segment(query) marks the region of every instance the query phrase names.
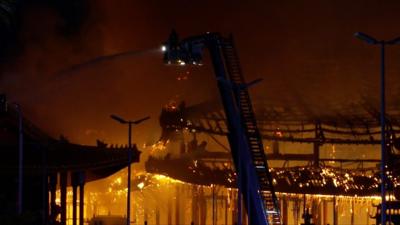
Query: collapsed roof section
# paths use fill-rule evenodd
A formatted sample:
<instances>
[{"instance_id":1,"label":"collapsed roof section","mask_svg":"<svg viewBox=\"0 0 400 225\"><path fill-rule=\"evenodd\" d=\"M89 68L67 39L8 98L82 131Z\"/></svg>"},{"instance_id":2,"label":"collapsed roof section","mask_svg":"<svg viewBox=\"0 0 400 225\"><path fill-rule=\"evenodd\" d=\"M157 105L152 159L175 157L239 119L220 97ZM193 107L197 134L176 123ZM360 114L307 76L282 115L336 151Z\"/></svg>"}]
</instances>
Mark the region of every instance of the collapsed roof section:
<instances>
[{"instance_id":1,"label":"collapsed roof section","mask_svg":"<svg viewBox=\"0 0 400 225\"><path fill-rule=\"evenodd\" d=\"M254 103L255 112L257 116L258 127L264 140L273 140L285 142L341 144L380 144L380 113L373 105L365 103L346 105L348 106L331 105L322 110L315 111L307 107L295 107L277 103L273 105L259 100ZM189 129L193 131L202 132L219 135L226 135L228 131L226 124L226 118L220 105L215 102L206 102L195 105L185 107L185 103L175 107L166 107L162 112L160 118L160 124L163 129L162 140L171 139L174 132L181 129ZM393 107L387 109L386 119L387 132L396 148L399 144L399 140L396 138L400 133L400 110Z\"/></svg>"},{"instance_id":2,"label":"collapsed roof section","mask_svg":"<svg viewBox=\"0 0 400 225\"><path fill-rule=\"evenodd\" d=\"M369 169L363 170L340 170L328 166L321 168L310 166L308 167L271 168L270 172L273 178L274 186L277 192L291 193L310 194L340 195L349 196L375 196L379 195L380 179L378 174ZM222 167L216 167L199 160L195 160L187 154L187 157L173 158L160 158L150 157L146 164L146 171L152 173L165 175L175 179L194 184L203 185L219 185L231 188L237 187L236 174L233 169L226 164ZM396 182L393 187L398 185Z\"/></svg>"}]
</instances>

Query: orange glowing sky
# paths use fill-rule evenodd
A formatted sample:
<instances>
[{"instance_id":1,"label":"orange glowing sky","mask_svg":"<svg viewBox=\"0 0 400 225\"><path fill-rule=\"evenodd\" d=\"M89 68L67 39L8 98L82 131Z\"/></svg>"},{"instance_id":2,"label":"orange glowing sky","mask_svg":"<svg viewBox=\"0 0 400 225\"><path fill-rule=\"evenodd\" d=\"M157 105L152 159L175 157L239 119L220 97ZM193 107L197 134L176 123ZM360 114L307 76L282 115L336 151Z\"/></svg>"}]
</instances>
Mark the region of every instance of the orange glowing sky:
<instances>
[{"instance_id":1,"label":"orange glowing sky","mask_svg":"<svg viewBox=\"0 0 400 225\"><path fill-rule=\"evenodd\" d=\"M353 37L354 32L363 31L379 38L393 38L400 34L398 27L400 20L400 1L349 0L275 1L192 1L174 0L168 1L90 0L88 15L79 32L69 36L61 35L57 28L62 21L55 11L50 8L42 6L31 7L25 10L21 17L22 24L18 36L20 51L1 65L1 78L2 88L12 101L20 102L23 106L25 114L43 129L56 137L62 133L73 142L93 144L96 138L115 143L125 143L126 129L108 118L111 112L133 120L149 114L153 119L134 129L134 140L141 142L152 142L159 138L158 116L163 105L172 99L194 103L218 96L208 60L203 68L185 68L167 67L162 64L162 55L155 52L120 58L80 68L59 79L54 79L60 71L99 56L131 50L142 50L159 47L173 27L183 36L211 31L216 31L226 34L233 33L247 80L263 77L265 81L255 88L254 94L279 101L288 98L298 102L308 102L313 107L321 107L328 102L358 101L363 96L376 96L379 71L379 50L360 42ZM392 47L388 53L388 74L389 92L398 97L399 87L395 85L400 68L400 48ZM189 80L177 81L177 77L188 72Z\"/></svg>"}]
</instances>

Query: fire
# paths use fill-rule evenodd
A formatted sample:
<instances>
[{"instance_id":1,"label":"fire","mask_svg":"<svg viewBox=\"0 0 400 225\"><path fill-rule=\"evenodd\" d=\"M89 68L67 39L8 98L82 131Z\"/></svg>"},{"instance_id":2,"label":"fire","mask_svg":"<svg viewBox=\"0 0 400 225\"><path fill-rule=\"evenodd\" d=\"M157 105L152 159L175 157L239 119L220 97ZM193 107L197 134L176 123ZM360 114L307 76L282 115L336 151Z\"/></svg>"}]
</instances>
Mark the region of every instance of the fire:
<instances>
[{"instance_id":1,"label":"fire","mask_svg":"<svg viewBox=\"0 0 400 225\"><path fill-rule=\"evenodd\" d=\"M167 142L158 141L154 144L151 146L151 150L150 153L153 153L165 151L167 147L166 146L169 142L169 140L165 141Z\"/></svg>"},{"instance_id":2,"label":"fire","mask_svg":"<svg viewBox=\"0 0 400 225\"><path fill-rule=\"evenodd\" d=\"M166 183L173 184L177 183L184 184L188 184L181 181L171 178L167 176L158 174L153 174L155 175L152 175L154 179L161 183Z\"/></svg>"},{"instance_id":3,"label":"fire","mask_svg":"<svg viewBox=\"0 0 400 225\"><path fill-rule=\"evenodd\" d=\"M169 216L174 219L178 219L177 215L170 215L176 211L178 206L181 211L179 214L179 224L190 224L192 217L192 210L193 204L200 204L198 207L203 207L200 203L204 197L207 213L206 224L212 224L212 204L215 204L215 213L220 216L214 218L220 223L224 223L225 219L231 225L237 208L237 190L234 188L227 188L215 185L209 186L203 186L190 184L161 174L141 173L136 173L132 181L133 185L132 192L132 220L134 224L144 224L145 219L150 224L155 224L157 214L161 224L166 224ZM339 220L344 223L351 217L362 219L366 225L368 220L371 225L373 219L368 219L368 215L373 215L376 211L373 206L380 203L380 196L357 196L306 194L283 193L277 192L278 199L289 201L287 213L300 213L301 218L303 202L306 199L305 206L310 207L314 204L318 203L318 207L331 207L336 206L338 210ZM126 196L127 192L126 181L126 171L123 170L101 181L90 182L86 185L85 194L85 209L86 221L88 221L94 216L102 216L111 215L124 217L126 212ZM72 225L72 196L70 188L67 197L67 209L68 225ZM336 176L331 170L328 169L321 171L328 176ZM295 215L290 216L289 224L295 224ZM327 222L332 221L332 216L329 211ZM57 193L57 203L60 204L59 191ZM99 183L105 184L104 188L99 188L103 185ZM347 178L351 178L350 172ZM302 203L296 206L298 202Z\"/></svg>"},{"instance_id":4,"label":"fire","mask_svg":"<svg viewBox=\"0 0 400 225\"><path fill-rule=\"evenodd\" d=\"M141 191L144 187L145 186L143 182L139 182L141 183L137 184L137 186Z\"/></svg>"}]
</instances>

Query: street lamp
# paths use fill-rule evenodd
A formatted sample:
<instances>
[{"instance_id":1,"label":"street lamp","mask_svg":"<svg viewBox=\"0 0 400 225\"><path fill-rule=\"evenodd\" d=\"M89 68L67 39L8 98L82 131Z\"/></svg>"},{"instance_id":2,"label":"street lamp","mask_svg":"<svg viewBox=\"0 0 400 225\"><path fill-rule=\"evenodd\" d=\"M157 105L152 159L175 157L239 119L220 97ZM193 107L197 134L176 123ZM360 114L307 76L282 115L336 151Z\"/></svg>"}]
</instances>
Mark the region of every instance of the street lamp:
<instances>
[{"instance_id":1,"label":"street lamp","mask_svg":"<svg viewBox=\"0 0 400 225\"><path fill-rule=\"evenodd\" d=\"M18 147L19 151L18 156L18 184L17 205L17 211L18 215L21 215L23 210L23 163L24 155L23 146L24 142L23 137L23 122L21 106L19 104L15 103L14 103L16 110L18 114Z\"/></svg>"},{"instance_id":2,"label":"street lamp","mask_svg":"<svg viewBox=\"0 0 400 225\"><path fill-rule=\"evenodd\" d=\"M136 125L144 121L149 119L150 117L148 116L138 120L133 121L129 120L126 120L116 115L111 115L110 117L116 121L122 124L128 124L128 178L127 183L128 181L127 188L128 186L127 195L127 225L130 225L130 204L131 198L130 194L131 188L131 165L132 157L131 138L132 128L132 124Z\"/></svg>"},{"instance_id":3,"label":"street lamp","mask_svg":"<svg viewBox=\"0 0 400 225\"><path fill-rule=\"evenodd\" d=\"M386 224L386 187L387 183L386 172L386 151L385 118L385 45L395 45L400 44L400 37L398 37L388 41L384 40L378 40L368 35L361 32L358 32L353 35L366 43L373 45L379 45L381 49L381 97L381 109L380 113L381 135L381 178L381 224Z\"/></svg>"}]
</instances>

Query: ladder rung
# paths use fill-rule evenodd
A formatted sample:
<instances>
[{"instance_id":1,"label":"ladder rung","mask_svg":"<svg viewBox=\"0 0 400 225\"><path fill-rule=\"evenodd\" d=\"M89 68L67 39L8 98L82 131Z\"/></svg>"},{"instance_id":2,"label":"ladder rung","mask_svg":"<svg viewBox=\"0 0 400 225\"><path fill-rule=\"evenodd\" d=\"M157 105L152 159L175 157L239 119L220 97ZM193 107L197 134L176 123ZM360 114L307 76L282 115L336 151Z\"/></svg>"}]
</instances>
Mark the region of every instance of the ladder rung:
<instances>
[{"instance_id":1,"label":"ladder rung","mask_svg":"<svg viewBox=\"0 0 400 225\"><path fill-rule=\"evenodd\" d=\"M242 89L234 92L241 116L241 123L244 128L244 132L247 138L248 145L248 149L252 159L255 171L257 175L260 187L260 191L266 211L267 217L269 224L280 224L279 209L276 208L276 198L272 188L272 183L267 162L266 159L261 139L253 109L249 93L247 89ZM222 39L222 49L230 81L238 85L246 84L245 82L237 53L231 39Z\"/></svg>"}]
</instances>

